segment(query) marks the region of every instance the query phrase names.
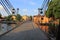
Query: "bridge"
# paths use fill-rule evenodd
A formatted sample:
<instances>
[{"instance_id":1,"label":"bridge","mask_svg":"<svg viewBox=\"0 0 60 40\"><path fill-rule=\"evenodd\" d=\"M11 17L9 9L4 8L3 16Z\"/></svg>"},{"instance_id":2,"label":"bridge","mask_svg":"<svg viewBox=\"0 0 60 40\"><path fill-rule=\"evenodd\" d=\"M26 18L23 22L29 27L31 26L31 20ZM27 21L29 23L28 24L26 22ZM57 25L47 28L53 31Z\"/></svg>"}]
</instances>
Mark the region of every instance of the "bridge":
<instances>
[{"instance_id":1,"label":"bridge","mask_svg":"<svg viewBox=\"0 0 60 40\"><path fill-rule=\"evenodd\" d=\"M13 13L11 12L16 12L15 8L13 7L9 0L0 0L0 3L3 7L7 13L9 15Z\"/></svg>"},{"instance_id":2,"label":"bridge","mask_svg":"<svg viewBox=\"0 0 60 40\"><path fill-rule=\"evenodd\" d=\"M34 23L30 21L31 22L27 22L21 25L19 23L20 26L17 28L8 33L1 37L0 36L0 40L48 40L47 36L43 33L44 32L40 30Z\"/></svg>"},{"instance_id":3,"label":"bridge","mask_svg":"<svg viewBox=\"0 0 60 40\"><path fill-rule=\"evenodd\" d=\"M16 11L14 7L12 5L9 0L0 0L0 3L3 7L7 13L9 15L13 13L16 13ZM42 9L43 13L44 13L48 6L48 4L50 0L44 0L42 5L40 9L38 10Z\"/></svg>"},{"instance_id":4,"label":"bridge","mask_svg":"<svg viewBox=\"0 0 60 40\"><path fill-rule=\"evenodd\" d=\"M48 2L49 4L50 0L44 0L41 6L42 7L37 9L39 10L38 13L44 15L45 15L45 11L46 11L48 7Z\"/></svg>"},{"instance_id":5,"label":"bridge","mask_svg":"<svg viewBox=\"0 0 60 40\"><path fill-rule=\"evenodd\" d=\"M41 30L40 30L38 26L31 21L26 21L28 22L24 22L21 26L20 21L17 25L19 26L15 28L7 33L5 33L2 37L1 35L0 40L48 40L48 36ZM14 7L12 5L9 0L0 0L0 3L3 7L7 13L9 15L13 13L16 13L16 11ZM41 8L37 9L39 10L39 13L44 14L47 9L48 5L48 4L50 0L44 0L42 5ZM12 12L12 10L13 10L13 11Z\"/></svg>"}]
</instances>

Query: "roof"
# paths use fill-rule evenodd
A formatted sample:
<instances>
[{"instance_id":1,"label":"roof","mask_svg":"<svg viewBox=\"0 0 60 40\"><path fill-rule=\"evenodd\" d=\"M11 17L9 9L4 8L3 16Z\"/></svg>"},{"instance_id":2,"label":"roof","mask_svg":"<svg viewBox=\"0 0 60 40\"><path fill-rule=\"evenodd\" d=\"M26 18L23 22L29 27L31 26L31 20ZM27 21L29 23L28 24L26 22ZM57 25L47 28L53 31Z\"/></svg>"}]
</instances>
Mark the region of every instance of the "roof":
<instances>
[{"instance_id":1,"label":"roof","mask_svg":"<svg viewBox=\"0 0 60 40\"><path fill-rule=\"evenodd\" d=\"M35 15L32 17L44 17L46 15L42 15L38 14L39 15Z\"/></svg>"}]
</instances>

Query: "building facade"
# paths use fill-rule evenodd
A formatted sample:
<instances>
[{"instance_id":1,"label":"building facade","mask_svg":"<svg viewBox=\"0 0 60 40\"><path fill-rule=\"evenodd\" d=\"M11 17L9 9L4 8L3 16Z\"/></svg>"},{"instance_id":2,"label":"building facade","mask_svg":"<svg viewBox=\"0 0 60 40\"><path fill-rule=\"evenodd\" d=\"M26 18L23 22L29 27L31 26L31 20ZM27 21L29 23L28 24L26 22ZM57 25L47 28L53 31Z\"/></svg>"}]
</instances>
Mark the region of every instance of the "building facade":
<instances>
[{"instance_id":1,"label":"building facade","mask_svg":"<svg viewBox=\"0 0 60 40\"><path fill-rule=\"evenodd\" d=\"M45 16L47 15L39 15L41 14L33 16L33 22L37 24L38 25L39 25L39 28L44 31L48 32L48 26L46 25L40 25L41 24L45 24L49 23L49 18Z\"/></svg>"},{"instance_id":2,"label":"building facade","mask_svg":"<svg viewBox=\"0 0 60 40\"><path fill-rule=\"evenodd\" d=\"M30 17L26 15L25 15L23 16L22 17L23 21L26 21L30 20Z\"/></svg>"}]
</instances>

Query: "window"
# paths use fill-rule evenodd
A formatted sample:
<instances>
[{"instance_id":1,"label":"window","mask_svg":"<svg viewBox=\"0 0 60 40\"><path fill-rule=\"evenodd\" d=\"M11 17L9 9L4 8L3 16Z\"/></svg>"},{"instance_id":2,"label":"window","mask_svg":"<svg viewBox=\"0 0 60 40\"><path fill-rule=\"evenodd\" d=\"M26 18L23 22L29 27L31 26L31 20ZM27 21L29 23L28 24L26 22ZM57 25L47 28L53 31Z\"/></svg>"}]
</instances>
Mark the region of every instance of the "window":
<instances>
[{"instance_id":1,"label":"window","mask_svg":"<svg viewBox=\"0 0 60 40\"><path fill-rule=\"evenodd\" d=\"M43 18L40 19L43 20Z\"/></svg>"}]
</instances>

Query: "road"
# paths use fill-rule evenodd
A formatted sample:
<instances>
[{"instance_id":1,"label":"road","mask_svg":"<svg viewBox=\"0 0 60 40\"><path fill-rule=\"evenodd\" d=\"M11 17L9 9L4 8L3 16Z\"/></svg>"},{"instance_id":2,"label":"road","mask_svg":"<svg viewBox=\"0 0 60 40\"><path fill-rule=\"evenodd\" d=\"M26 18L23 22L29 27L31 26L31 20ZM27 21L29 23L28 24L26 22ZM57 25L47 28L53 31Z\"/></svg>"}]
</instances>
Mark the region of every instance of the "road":
<instances>
[{"instance_id":1,"label":"road","mask_svg":"<svg viewBox=\"0 0 60 40\"><path fill-rule=\"evenodd\" d=\"M13 30L5 35L1 37L0 36L0 40L47 40L47 36L36 26L34 26L36 25L32 23L34 22L27 22L23 24L17 28Z\"/></svg>"}]
</instances>

